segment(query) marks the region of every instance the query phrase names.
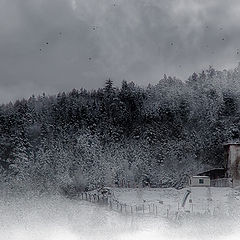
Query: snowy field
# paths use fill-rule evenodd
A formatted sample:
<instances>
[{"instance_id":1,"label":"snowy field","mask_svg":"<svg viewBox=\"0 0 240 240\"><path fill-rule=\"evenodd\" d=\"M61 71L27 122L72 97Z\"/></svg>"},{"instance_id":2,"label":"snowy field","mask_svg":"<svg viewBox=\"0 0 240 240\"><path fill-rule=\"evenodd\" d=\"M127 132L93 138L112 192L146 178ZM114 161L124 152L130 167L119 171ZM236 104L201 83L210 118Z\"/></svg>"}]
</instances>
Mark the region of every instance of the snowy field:
<instances>
[{"instance_id":1,"label":"snowy field","mask_svg":"<svg viewBox=\"0 0 240 240\"><path fill-rule=\"evenodd\" d=\"M204 201L210 202L209 209L219 208L218 214L205 216L191 215L181 221L173 221L163 218L151 216L124 215L110 210L109 208L84 201L66 199L59 196L55 196L28 200L26 199L12 199L0 198L0 240L99 240L131 240L136 239L140 240L145 239L151 240L162 239L219 239L239 239L240 235L240 215L237 215L239 204L239 191L228 188L211 188L209 194L209 190L204 188L201 189L193 188L190 198L194 204L201 203L206 198L210 199ZM114 189L115 197L122 201L134 204L140 203L143 199L146 201L163 201L163 205L170 205L173 209L178 199L180 201L186 190L164 189L146 189L142 190L132 189Z\"/></svg>"},{"instance_id":2,"label":"snowy field","mask_svg":"<svg viewBox=\"0 0 240 240\"><path fill-rule=\"evenodd\" d=\"M122 203L126 203L130 205L138 205L143 203L147 206L149 204L153 204L158 207L159 211L166 212L167 210L170 212L183 211L192 213L197 214L222 215L230 216L240 213L240 191L237 189L228 188L206 187L193 187L191 188L186 188L179 190L171 188L165 188L155 189L151 188L137 189L124 189L118 188L112 189L114 196L118 201ZM183 208L182 205L184 197L188 190L191 192L187 199L186 203Z\"/></svg>"}]
</instances>

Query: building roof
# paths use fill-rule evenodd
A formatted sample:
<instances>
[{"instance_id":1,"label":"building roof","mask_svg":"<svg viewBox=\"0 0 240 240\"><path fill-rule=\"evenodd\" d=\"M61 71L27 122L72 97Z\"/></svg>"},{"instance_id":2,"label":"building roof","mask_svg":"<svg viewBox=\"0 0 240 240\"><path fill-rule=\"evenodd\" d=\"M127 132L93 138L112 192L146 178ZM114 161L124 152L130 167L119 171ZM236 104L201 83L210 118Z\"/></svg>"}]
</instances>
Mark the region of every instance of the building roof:
<instances>
[{"instance_id":1,"label":"building roof","mask_svg":"<svg viewBox=\"0 0 240 240\"><path fill-rule=\"evenodd\" d=\"M221 167L217 167L219 168L214 168L208 169L202 172L203 173L217 170L225 170L225 168Z\"/></svg>"},{"instance_id":2,"label":"building roof","mask_svg":"<svg viewBox=\"0 0 240 240\"><path fill-rule=\"evenodd\" d=\"M223 146L236 145L240 145L240 142L230 142L226 143L223 143Z\"/></svg>"},{"instance_id":3,"label":"building roof","mask_svg":"<svg viewBox=\"0 0 240 240\"><path fill-rule=\"evenodd\" d=\"M218 170L223 171L227 170L226 169L222 167L218 167L214 168L207 168L204 170L198 173L197 174L197 175L209 172L214 171L220 171Z\"/></svg>"},{"instance_id":4,"label":"building roof","mask_svg":"<svg viewBox=\"0 0 240 240\"><path fill-rule=\"evenodd\" d=\"M194 178L211 178L208 176L191 176Z\"/></svg>"}]
</instances>

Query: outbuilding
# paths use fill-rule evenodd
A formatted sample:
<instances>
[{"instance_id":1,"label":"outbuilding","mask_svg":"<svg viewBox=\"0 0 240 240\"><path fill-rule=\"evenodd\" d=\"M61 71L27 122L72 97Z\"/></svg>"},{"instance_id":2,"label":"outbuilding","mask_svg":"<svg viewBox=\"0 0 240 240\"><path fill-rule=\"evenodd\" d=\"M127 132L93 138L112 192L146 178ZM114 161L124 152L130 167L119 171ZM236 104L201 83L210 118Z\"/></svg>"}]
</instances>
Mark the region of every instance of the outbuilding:
<instances>
[{"instance_id":1,"label":"outbuilding","mask_svg":"<svg viewBox=\"0 0 240 240\"><path fill-rule=\"evenodd\" d=\"M191 176L189 180L189 186L192 187L210 187L210 177L208 176Z\"/></svg>"}]
</instances>

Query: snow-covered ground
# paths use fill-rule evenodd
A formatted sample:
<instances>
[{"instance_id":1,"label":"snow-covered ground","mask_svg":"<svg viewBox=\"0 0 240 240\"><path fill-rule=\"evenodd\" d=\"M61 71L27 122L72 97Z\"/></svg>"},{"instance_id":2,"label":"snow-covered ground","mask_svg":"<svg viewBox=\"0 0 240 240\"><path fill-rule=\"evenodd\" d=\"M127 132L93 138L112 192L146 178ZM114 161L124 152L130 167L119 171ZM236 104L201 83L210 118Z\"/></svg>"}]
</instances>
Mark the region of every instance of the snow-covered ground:
<instances>
[{"instance_id":1,"label":"snow-covered ground","mask_svg":"<svg viewBox=\"0 0 240 240\"><path fill-rule=\"evenodd\" d=\"M58 196L31 199L25 198L12 199L0 198L0 240L104 240L131 240L136 239L141 240L174 239L202 239L206 240L239 239L240 235L240 215L237 215L240 199L240 191L227 188L210 188L210 193L208 188L192 188L190 198L194 205L194 211L198 209L196 205L207 204L212 209L219 207L219 214L202 216L188 214L188 218L181 219L183 221L170 221L167 219L152 215L125 215L111 210L107 207L79 200L71 200ZM122 201L132 204L138 204L142 201L151 202L163 201L162 206L169 205L173 208L177 208L176 203L181 200L187 189L178 190L172 189L113 189L115 197ZM186 208L191 207L188 199Z\"/></svg>"},{"instance_id":2,"label":"snow-covered ground","mask_svg":"<svg viewBox=\"0 0 240 240\"><path fill-rule=\"evenodd\" d=\"M171 213L182 211L197 214L222 215L231 216L240 213L240 191L237 189L228 188L206 187L192 187L190 188L186 188L179 190L171 188L160 188L152 189L154 188L134 189L126 189L116 188L112 189L113 194L115 199L122 203L135 206L135 205L144 204L147 206L153 204L158 207L158 211L161 211L164 215L164 212L168 211ZM190 190L190 193L184 206L184 208L182 205L185 194Z\"/></svg>"}]
</instances>

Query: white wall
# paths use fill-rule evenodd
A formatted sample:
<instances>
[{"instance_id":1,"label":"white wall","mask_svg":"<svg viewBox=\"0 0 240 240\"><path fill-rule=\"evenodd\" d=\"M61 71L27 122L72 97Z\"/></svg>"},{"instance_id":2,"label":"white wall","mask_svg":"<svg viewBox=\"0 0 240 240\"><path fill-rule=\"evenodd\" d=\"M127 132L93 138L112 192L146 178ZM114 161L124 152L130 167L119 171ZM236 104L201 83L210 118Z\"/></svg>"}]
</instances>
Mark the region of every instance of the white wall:
<instances>
[{"instance_id":1,"label":"white wall","mask_svg":"<svg viewBox=\"0 0 240 240\"><path fill-rule=\"evenodd\" d=\"M205 176L192 176L194 177L190 177L190 180L189 185L193 187L206 187L210 186L210 178ZM201 181L202 179L203 183L199 183L199 179Z\"/></svg>"}]
</instances>

